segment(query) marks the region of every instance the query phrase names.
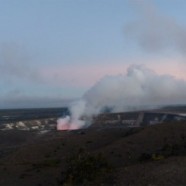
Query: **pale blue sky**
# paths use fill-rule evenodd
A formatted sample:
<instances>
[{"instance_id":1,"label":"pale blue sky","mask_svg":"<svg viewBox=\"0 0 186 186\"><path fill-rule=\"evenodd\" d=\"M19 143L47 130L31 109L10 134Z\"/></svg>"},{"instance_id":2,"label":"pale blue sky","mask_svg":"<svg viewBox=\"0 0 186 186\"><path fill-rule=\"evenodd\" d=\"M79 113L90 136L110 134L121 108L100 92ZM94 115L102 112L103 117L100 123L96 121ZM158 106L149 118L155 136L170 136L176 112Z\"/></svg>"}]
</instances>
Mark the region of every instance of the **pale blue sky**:
<instances>
[{"instance_id":1,"label":"pale blue sky","mask_svg":"<svg viewBox=\"0 0 186 186\"><path fill-rule=\"evenodd\" d=\"M156 0L152 1L128 0L26 0L0 0L0 107L30 107L30 100L33 100L32 107L36 101L37 106L48 106L47 102L54 106L60 106L60 100L80 97L97 81L105 75L111 74L111 75L124 73L128 65L133 64L144 64L156 70L163 69L169 73L179 76L179 72L180 68L177 64L185 58L183 54L184 48L186 20L186 1L182 0ZM138 22L140 26L143 19L149 23L153 18L151 20L151 12L143 14L144 9L150 9L152 6L156 13L152 17L156 20L151 32L158 27L163 27L171 20L168 28L171 28L170 37L176 37L174 41L167 39L162 43L158 42L156 46L149 46L148 37L141 41L141 37L145 37L143 34L138 37ZM164 39L165 29L169 34L169 29L165 28L159 29L154 33ZM132 32L130 26L130 33L125 34L126 26L132 24ZM168 62L171 58L170 70L165 67ZM181 36L176 35L183 35L183 44L180 40ZM43 98L41 104L39 105L39 98ZM178 66L177 71L171 70ZM148 45L151 51L146 51ZM153 22L148 27L153 27ZM145 34L150 32L145 29ZM174 46L169 48L167 45ZM160 21L163 16L163 22ZM142 16L141 20L137 20ZM171 43L175 43L176 47Z\"/></svg>"}]
</instances>

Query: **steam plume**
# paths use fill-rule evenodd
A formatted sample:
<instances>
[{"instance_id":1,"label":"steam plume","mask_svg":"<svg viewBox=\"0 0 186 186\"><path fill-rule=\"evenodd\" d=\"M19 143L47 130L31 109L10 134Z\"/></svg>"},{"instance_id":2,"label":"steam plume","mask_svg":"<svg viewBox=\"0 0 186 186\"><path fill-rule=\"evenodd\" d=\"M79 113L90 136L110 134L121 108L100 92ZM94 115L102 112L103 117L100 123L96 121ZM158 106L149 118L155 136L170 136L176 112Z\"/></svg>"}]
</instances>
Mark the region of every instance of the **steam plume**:
<instances>
[{"instance_id":1,"label":"steam plume","mask_svg":"<svg viewBox=\"0 0 186 186\"><path fill-rule=\"evenodd\" d=\"M120 111L136 110L141 109L146 109L152 106L162 106L170 104L182 104L186 103L186 81L174 78L173 76L167 75L159 75L153 71L149 69L144 66L137 66L133 65L128 68L127 73L123 75L111 76L105 76L98 82L89 90L85 94L79 101L75 102L70 106L71 116L67 116L66 118L59 119L57 127L59 129L76 129L89 126L82 118L85 116L90 117L98 114L104 110L104 108L111 108L113 112Z\"/></svg>"},{"instance_id":2,"label":"steam plume","mask_svg":"<svg viewBox=\"0 0 186 186\"><path fill-rule=\"evenodd\" d=\"M136 20L125 25L125 29L124 30L125 36L128 36L128 38L133 40L143 49L148 52L161 52L168 49L172 49L184 55L185 55L186 49L186 28L178 23L174 18L169 17L165 15L157 9L155 5L149 0L148 1L144 0L136 0L135 2L134 0L136 6L138 17Z\"/></svg>"}]
</instances>

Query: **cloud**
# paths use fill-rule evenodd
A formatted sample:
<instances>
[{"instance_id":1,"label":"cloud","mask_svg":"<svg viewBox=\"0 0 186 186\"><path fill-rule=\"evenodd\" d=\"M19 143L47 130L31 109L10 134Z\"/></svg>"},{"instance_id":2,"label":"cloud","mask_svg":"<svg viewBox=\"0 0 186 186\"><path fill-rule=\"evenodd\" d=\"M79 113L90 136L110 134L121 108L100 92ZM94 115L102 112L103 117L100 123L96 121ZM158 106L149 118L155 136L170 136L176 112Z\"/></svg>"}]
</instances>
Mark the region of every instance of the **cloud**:
<instances>
[{"instance_id":1,"label":"cloud","mask_svg":"<svg viewBox=\"0 0 186 186\"><path fill-rule=\"evenodd\" d=\"M65 107L69 105L69 103L73 101L73 99L63 99L59 97L55 97L39 96L26 96L20 93L21 94L18 94L14 95L12 90L12 92L9 92L9 94L5 96L0 96L0 109L11 108L43 108L50 107L48 108L55 107Z\"/></svg>"},{"instance_id":2,"label":"cloud","mask_svg":"<svg viewBox=\"0 0 186 186\"><path fill-rule=\"evenodd\" d=\"M117 59L117 64L115 60L111 60L103 64L101 60L97 65L92 63L83 65L70 65L46 66L41 69L40 73L43 78L47 82L57 87L65 85L76 87L87 88L91 86L96 82L106 75L113 75L122 74L126 72L127 68L130 64L143 64L149 68L151 68L159 74L170 74L178 78L186 79L185 66L182 62L182 57L162 57L160 58L156 57L152 58L138 57L132 57L128 58Z\"/></svg>"},{"instance_id":3,"label":"cloud","mask_svg":"<svg viewBox=\"0 0 186 186\"><path fill-rule=\"evenodd\" d=\"M49 83L53 83L53 85L59 86L64 85L68 85L78 87L89 87L92 85L101 78L107 74L118 74L119 71L124 72L121 70L125 70L127 67L127 65L122 63L116 65L112 62L115 62L113 61L110 63L104 65L100 63L99 65L92 64L80 65L66 65L50 66L46 66L40 71L42 78Z\"/></svg>"},{"instance_id":4,"label":"cloud","mask_svg":"<svg viewBox=\"0 0 186 186\"><path fill-rule=\"evenodd\" d=\"M172 49L185 55L186 49L186 27L183 26L178 23L174 18L166 16L163 12L160 12L152 2L153 1L141 0L137 0L132 3L136 5L135 7L132 7L136 10L138 17L136 20L125 25L124 29L124 33L126 37L130 39L135 41L141 48L148 52L161 52L165 50Z\"/></svg>"},{"instance_id":5,"label":"cloud","mask_svg":"<svg viewBox=\"0 0 186 186\"><path fill-rule=\"evenodd\" d=\"M42 77L41 79L40 75L39 75L37 67L35 67L32 63L31 57L28 54L23 47L20 46L15 44L10 43L6 44L8 43L4 44L3 43L0 47L0 77L5 77L4 80L4 81L8 81L23 80L37 82L41 81Z\"/></svg>"},{"instance_id":6,"label":"cloud","mask_svg":"<svg viewBox=\"0 0 186 186\"><path fill-rule=\"evenodd\" d=\"M185 96L186 88L186 81L180 80L170 75L160 75L153 71L154 70L149 69L144 66L140 65L133 65L128 68L126 75L106 76L93 86L90 90L85 93L84 98L86 100L88 107L86 108L86 112L95 113L100 111L106 106L110 107L117 111L123 111L129 109L142 108L146 105L157 105L178 104L185 103L186 95Z\"/></svg>"},{"instance_id":7,"label":"cloud","mask_svg":"<svg viewBox=\"0 0 186 186\"><path fill-rule=\"evenodd\" d=\"M133 110L140 110L163 106L168 105L186 104L186 81L177 79L173 76L164 74L165 75L160 75L142 65L131 65L128 69L126 74L122 75L106 76L104 77L87 91L82 98L74 103L70 105L71 117L58 120L58 128L63 130L64 129L75 129L87 126L87 123L81 119L84 115L85 116L91 117L100 113L106 108L110 109L114 112L119 112Z\"/></svg>"}]
</instances>

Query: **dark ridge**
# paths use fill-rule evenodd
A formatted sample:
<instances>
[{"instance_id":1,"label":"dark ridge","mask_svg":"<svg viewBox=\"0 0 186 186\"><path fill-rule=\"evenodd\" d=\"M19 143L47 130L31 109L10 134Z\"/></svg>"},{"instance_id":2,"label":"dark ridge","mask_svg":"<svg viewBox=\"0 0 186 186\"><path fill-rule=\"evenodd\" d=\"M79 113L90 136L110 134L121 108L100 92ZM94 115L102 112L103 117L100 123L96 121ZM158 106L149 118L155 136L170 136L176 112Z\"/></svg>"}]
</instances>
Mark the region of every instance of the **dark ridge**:
<instances>
[{"instance_id":1,"label":"dark ridge","mask_svg":"<svg viewBox=\"0 0 186 186\"><path fill-rule=\"evenodd\" d=\"M39 119L50 118L57 118L70 113L67 107L63 107L65 108L47 108L23 109L0 109L0 124L9 122L13 122L27 120Z\"/></svg>"}]
</instances>

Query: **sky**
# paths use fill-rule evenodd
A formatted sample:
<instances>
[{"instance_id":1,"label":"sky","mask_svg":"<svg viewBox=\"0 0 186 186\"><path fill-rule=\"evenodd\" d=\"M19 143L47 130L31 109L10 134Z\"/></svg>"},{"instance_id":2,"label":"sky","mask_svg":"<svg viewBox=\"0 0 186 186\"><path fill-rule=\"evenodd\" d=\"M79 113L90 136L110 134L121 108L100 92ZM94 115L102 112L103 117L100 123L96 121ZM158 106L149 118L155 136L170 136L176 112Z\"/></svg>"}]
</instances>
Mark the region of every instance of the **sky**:
<instances>
[{"instance_id":1,"label":"sky","mask_svg":"<svg viewBox=\"0 0 186 186\"><path fill-rule=\"evenodd\" d=\"M113 75L124 74L129 66L135 64L144 65L159 74L169 74L179 79L186 79L186 12L186 1L182 0L27 0L0 0L0 108L46 107L60 107L66 104L71 100L81 97L88 90L101 78L107 75Z\"/></svg>"}]
</instances>

